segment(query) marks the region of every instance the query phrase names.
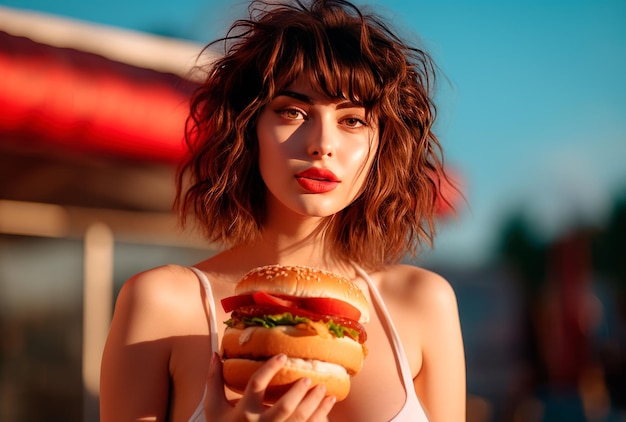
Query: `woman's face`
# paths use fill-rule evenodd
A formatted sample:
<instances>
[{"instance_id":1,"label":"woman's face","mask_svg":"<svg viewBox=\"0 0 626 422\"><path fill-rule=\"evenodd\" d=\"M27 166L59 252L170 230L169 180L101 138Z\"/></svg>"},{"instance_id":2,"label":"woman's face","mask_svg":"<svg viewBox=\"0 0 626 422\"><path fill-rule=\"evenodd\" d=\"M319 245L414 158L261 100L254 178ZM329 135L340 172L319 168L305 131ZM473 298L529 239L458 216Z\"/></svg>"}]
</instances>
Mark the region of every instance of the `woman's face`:
<instances>
[{"instance_id":1,"label":"woman's face","mask_svg":"<svg viewBox=\"0 0 626 422\"><path fill-rule=\"evenodd\" d=\"M378 131L366 118L365 109L348 101L332 100L313 90L309 83L301 78L285 90L278 92L276 96L262 111L257 122L257 133L259 145L259 162L261 175L268 190L268 203L270 212L278 207L285 208L299 215L323 217L332 215L343 209L353 201L362 187L378 146Z\"/></svg>"}]
</instances>

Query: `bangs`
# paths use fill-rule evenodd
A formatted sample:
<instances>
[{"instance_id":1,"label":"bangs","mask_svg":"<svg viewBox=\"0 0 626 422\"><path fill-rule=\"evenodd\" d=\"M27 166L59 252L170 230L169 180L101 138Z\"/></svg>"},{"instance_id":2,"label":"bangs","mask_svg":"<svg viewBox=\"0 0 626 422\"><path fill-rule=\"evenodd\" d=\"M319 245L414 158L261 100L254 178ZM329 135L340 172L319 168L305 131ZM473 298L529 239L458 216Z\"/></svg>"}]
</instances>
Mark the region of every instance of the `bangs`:
<instances>
[{"instance_id":1,"label":"bangs","mask_svg":"<svg viewBox=\"0 0 626 422\"><path fill-rule=\"evenodd\" d=\"M372 66L372 60L366 58L361 50L359 31L349 31L344 28L333 30L320 31L309 28L289 27L281 34L280 47L273 67L273 91L284 89L291 85L297 79L303 77L310 82L314 90L332 99L347 100L364 108L370 113L382 94L382 84L377 83L378 79ZM272 97L276 92L269 92Z\"/></svg>"}]
</instances>

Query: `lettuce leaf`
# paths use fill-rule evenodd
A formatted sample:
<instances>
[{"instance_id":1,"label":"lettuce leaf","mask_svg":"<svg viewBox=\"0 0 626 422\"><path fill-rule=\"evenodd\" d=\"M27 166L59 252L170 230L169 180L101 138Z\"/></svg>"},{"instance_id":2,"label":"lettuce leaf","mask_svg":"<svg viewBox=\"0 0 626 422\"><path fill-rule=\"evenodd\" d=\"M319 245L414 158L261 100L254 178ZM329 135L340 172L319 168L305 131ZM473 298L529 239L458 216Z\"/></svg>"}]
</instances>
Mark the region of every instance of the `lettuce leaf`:
<instances>
[{"instance_id":1,"label":"lettuce leaf","mask_svg":"<svg viewBox=\"0 0 626 422\"><path fill-rule=\"evenodd\" d=\"M263 317L243 318L243 321L246 326L262 326L266 328L272 328L281 325L296 325L302 323L307 323L310 319L303 317L295 316L289 312L285 312L287 313L272 315L264 315Z\"/></svg>"},{"instance_id":2,"label":"lettuce leaf","mask_svg":"<svg viewBox=\"0 0 626 422\"><path fill-rule=\"evenodd\" d=\"M291 326L303 323L307 323L311 320L305 317L295 316L291 312L287 312L280 314L258 316L250 318L245 316L241 321L232 319L230 319L224 322L228 327L233 327L243 323L245 327L252 326L262 326L266 328L272 328L283 325L289 325ZM358 331L338 324L331 320L328 320L325 324L330 332L338 338L342 338L346 336L356 340L358 339Z\"/></svg>"},{"instance_id":3,"label":"lettuce leaf","mask_svg":"<svg viewBox=\"0 0 626 422\"><path fill-rule=\"evenodd\" d=\"M341 325L337 324L331 320L326 323L326 325L331 333L332 332L337 338L342 338L346 335L355 340L359 339L358 338L358 331Z\"/></svg>"}]
</instances>

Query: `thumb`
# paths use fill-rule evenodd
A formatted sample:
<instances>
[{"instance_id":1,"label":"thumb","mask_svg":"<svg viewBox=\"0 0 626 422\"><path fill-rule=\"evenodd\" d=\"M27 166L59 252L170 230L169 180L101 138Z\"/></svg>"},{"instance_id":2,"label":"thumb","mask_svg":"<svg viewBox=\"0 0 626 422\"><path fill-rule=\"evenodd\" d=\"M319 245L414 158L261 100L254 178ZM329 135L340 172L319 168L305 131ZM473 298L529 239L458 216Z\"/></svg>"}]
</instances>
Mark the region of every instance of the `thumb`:
<instances>
[{"instance_id":1,"label":"thumb","mask_svg":"<svg viewBox=\"0 0 626 422\"><path fill-rule=\"evenodd\" d=\"M210 416L220 415L224 413L226 407L229 407L224 390L224 384L222 374L222 363L220 358L217 353L213 353L211 358L206 385L205 412L208 420L213 420L214 418Z\"/></svg>"}]
</instances>

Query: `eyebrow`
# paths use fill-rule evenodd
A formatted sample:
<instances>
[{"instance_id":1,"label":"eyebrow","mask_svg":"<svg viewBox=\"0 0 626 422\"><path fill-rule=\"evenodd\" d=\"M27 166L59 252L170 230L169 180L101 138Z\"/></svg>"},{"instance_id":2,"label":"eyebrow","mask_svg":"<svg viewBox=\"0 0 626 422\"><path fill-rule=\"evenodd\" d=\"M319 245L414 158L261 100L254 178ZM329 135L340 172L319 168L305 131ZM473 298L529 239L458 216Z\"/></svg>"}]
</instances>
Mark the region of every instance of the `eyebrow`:
<instances>
[{"instance_id":1,"label":"eyebrow","mask_svg":"<svg viewBox=\"0 0 626 422\"><path fill-rule=\"evenodd\" d=\"M285 96L296 99L296 100L304 102L311 105L314 103L312 99L308 96L304 94L293 91L287 90L281 90L276 93L275 98L282 96Z\"/></svg>"},{"instance_id":2,"label":"eyebrow","mask_svg":"<svg viewBox=\"0 0 626 422\"><path fill-rule=\"evenodd\" d=\"M281 96L285 96L296 99L296 100L301 101L310 105L314 105L314 101L312 98L305 94L289 90L281 90L277 92L274 98ZM337 109L350 108L362 108L363 106L354 103L350 101L346 100L341 102L337 104Z\"/></svg>"}]
</instances>

